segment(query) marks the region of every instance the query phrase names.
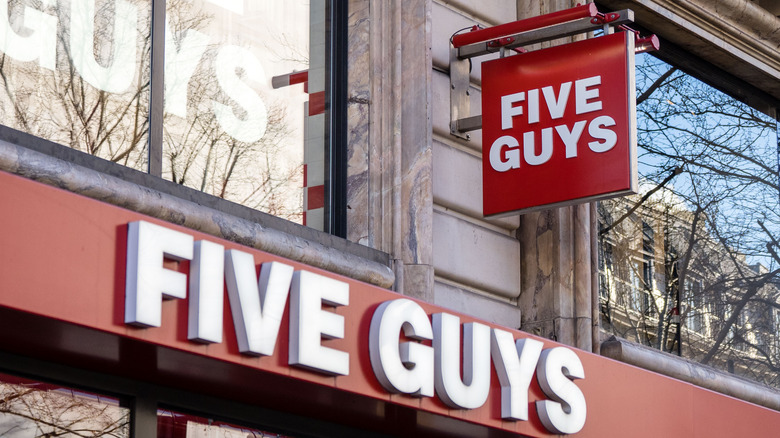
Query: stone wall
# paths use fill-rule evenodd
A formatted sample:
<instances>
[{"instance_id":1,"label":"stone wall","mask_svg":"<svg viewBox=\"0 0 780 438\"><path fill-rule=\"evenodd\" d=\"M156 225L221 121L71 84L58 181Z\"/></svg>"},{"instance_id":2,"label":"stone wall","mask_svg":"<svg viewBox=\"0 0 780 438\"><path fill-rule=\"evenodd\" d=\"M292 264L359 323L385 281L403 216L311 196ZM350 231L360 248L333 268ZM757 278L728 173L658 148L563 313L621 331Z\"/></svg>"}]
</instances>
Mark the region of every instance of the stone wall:
<instances>
[{"instance_id":1,"label":"stone wall","mask_svg":"<svg viewBox=\"0 0 780 438\"><path fill-rule=\"evenodd\" d=\"M482 217L481 168L481 131L473 132L469 141L450 135L449 64L449 38L456 32L476 25L489 26L574 6L573 2L543 3L511 0L483 1L412 1L397 5L392 2L351 1L350 132L350 239L389 252L395 264L396 290L457 311L591 350L591 306L590 209L588 205L488 221ZM470 94L472 115L480 114L480 63L495 56L473 59Z\"/></svg>"}]
</instances>

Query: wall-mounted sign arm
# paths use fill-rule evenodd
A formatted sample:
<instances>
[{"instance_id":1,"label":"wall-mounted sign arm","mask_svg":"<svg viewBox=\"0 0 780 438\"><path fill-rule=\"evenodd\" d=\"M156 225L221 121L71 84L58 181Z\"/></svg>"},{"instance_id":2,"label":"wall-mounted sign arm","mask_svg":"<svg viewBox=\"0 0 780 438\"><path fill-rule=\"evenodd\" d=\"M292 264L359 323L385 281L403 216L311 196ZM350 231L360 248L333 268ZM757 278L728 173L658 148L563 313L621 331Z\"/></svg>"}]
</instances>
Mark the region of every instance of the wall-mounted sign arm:
<instances>
[{"instance_id":1,"label":"wall-mounted sign arm","mask_svg":"<svg viewBox=\"0 0 780 438\"><path fill-rule=\"evenodd\" d=\"M479 42L493 40L505 36L529 31L584 18L598 17L598 11L594 3L592 3L556 12L487 28L477 30L467 33L455 35L452 39L452 44L456 48Z\"/></svg>"},{"instance_id":2,"label":"wall-mounted sign arm","mask_svg":"<svg viewBox=\"0 0 780 438\"><path fill-rule=\"evenodd\" d=\"M459 133L464 133L476 130L481 129L482 125L482 115L477 115L459 119L456 121L457 125L456 127Z\"/></svg>"},{"instance_id":3,"label":"wall-mounted sign arm","mask_svg":"<svg viewBox=\"0 0 780 438\"><path fill-rule=\"evenodd\" d=\"M606 24L610 26L618 26L633 22L634 14L632 10L623 10L607 14L613 19L606 23L600 17L582 18L537 29L533 29L491 40L456 47L458 59L463 59L497 52L501 49L513 49L519 47L590 32L600 29ZM467 35L493 29L489 28L468 33Z\"/></svg>"},{"instance_id":4,"label":"wall-mounted sign arm","mask_svg":"<svg viewBox=\"0 0 780 438\"><path fill-rule=\"evenodd\" d=\"M524 52L522 47L543 42L604 29L605 34L611 33L614 27L637 33L625 25L634 22L634 12L628 9L601 14L592 3L562 11L482 29L475 28L470 32L453 35L450 40L450 92L451 114L450 131L452 135L468 140L471 139L467 132L482 128L482 117L470 115L470 82L471 58L498 52L503 56L509 50ZM658 39L654 36L642 39L637 35L637 51L647 51L658 48Z\"/></svg>"},{"instance_id":5,"label":"wall-mounted sign arm","mask_svg":"<svg viewBox=\"0 0 780 438\"><path fill-rule=\"evenodd\" d=\"M481 115L478 127L467 130L461 125L461 121L470 117L470 78L471 62L467 59L457 59L457 49L451 46L450 51L450 109L451 115L450 130L451 134L458 137L466 140L470 140L470 136L465 132L481 128Z\"/></svg>"}]
</instances>

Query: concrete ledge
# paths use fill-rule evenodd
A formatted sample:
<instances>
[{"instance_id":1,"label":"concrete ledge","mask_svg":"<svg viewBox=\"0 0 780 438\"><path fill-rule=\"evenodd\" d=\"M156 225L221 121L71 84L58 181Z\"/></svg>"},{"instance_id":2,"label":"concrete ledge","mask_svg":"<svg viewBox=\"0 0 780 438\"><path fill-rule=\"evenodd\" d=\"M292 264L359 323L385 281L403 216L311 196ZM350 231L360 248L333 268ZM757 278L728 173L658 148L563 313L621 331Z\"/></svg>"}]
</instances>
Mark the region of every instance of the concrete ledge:
<instances>
[{"instance_id":1,"label":"concrete ledge","mask_svg":"<svg viewBox=\"0 0 780 438\"><path fill-rule=\"evenodd\" d=\"M447 212L435 209L433 213L433 253L434 267L436 275L505 299L515 299L520 293L520 243L513 237L477 225Z\"/></svg>"},{"instance_id":2,"label":"concrete ledge","mask_svg":"<svg viewBox=\"0 0 780 438\"><path fill-rule=\"evenodd\" d=\"M4 140L0 140L0 170L15 174L40 182L215 236L381 287L388 288L393 285L395 278L389 266L389 256L386 264L341 250L336 247L355 245L333 236L320 236L326 243L315 241L267 226L257 222L229 214L214 208L105 173L26 148ZM302 234L315 232L299 225ZM157 179L161 185L177 185ZM134 179L142 179L148 175L142 174ZM83 160L98 158L84 156ZM328 244L328 240L334 240L333 245ZM361 247L355 251L367 251ZM68 149L66 153L77 152ZM288 223L283 225L288 226L296 224Z\"/></svg>"},{"instance_id":3,"label":"concrete ledge","mask_svg":"<svg viewBox=\"0 0 780 438\"><path fill-rule=\"evenodd\" d=\"M780 390L765 386L749 380L676 356L648 347L636 344L613 336L601 344L601 355L683 381L717 392L775 410L780 411Z\"/></svg>"}]
</instances>

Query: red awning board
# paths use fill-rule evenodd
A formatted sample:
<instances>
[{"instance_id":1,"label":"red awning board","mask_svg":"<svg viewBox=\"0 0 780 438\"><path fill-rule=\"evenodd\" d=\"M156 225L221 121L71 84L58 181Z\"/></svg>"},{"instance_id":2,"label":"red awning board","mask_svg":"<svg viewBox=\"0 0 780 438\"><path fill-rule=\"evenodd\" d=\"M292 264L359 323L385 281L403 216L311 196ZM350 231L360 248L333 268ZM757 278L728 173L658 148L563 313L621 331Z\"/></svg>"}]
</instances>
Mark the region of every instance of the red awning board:
<instances>
[{"instance_id":1,"label":"red awning board","mask_svg":"<svg viewBox=\"0 0 780 438\"><path fill-rule=\"evenodd\" d=\"M104 203L0 171L0 287L0 349L47 358L74 365L291 411L303 415L409 436L510 436L514 433L535 437L549 436L531 407L530 421L502 421L500 385L493 370L490 395L484 407L472 410L450 409L436 397L423 399L387 393L373 374L368 350L369 327L374 310L385 301L401 298L398 294ZM256 262L277 261L349 283L349 305L331 309L345 317L345 339L325 340L323 345L350 353L350 375L331 377L287 365L288 312L282 322L275 354L264 358L240 355L226 297L224 314L224 341L219 344L199 344L187 340L187 300L164 300L161 328L138 328L124 324L127 223L141 220L151 222L235 249L253 254ZM773 436L780 427L780 413L573 348L583 365L586 378L575 381L587 401L587 420L578 437L696 437ZM445 312L459 316L462 323L478 320L419 301L426 314ZM546 349L560 344L503 327L517 338L533 338L544 342ZM529 401L545 398L534 378ZM180 262L177 270L187 272L188 262Z\"/></svg>"}]
</instances>

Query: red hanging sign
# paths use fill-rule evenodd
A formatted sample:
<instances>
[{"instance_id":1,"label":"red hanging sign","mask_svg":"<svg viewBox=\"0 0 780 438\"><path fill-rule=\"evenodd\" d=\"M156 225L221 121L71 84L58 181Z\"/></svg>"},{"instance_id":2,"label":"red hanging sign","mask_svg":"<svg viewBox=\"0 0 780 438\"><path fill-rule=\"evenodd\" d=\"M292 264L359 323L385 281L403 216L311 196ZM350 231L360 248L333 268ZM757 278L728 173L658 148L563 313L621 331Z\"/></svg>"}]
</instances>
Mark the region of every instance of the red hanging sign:
<instances>
[{"instance_id":1,"label":"red hanging sign","mask_svg":"<svg viewBox=\"0 0 780 438\"><path fill-rule=\"evenodd\" d=\"M634 73L634 35L627 31L512 56L483 63L482 109L483 113L483 183L484 216L495 216L566 205L634 193L637 183Z\"/></svg>"}]
</instances>

